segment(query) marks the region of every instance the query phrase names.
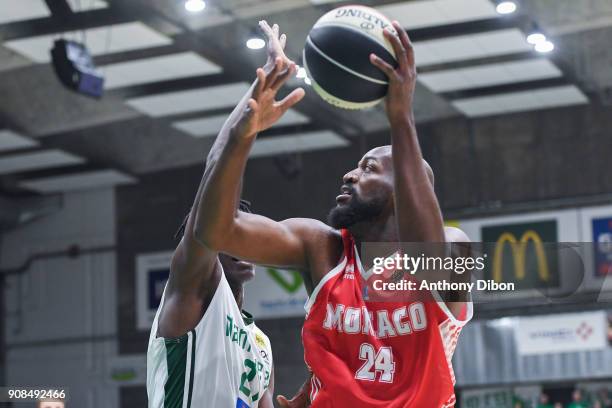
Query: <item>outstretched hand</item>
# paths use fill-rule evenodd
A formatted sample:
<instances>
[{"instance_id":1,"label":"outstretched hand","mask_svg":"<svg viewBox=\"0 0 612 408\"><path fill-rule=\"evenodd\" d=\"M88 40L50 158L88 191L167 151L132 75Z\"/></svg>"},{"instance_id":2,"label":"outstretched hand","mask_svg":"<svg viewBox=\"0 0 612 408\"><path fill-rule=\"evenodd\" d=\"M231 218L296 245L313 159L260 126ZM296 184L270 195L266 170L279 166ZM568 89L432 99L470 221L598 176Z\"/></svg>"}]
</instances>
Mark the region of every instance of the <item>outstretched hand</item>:
<instances>
[{"instance_id":1,"label":"outstretched hand","mask_svg":"<svg viewBox=\"0 0 612 408\"><path fill-rule=\"evenodd\" d=\"M270 71L273 67L277 58L281 58L282 62L284 68L288 67L292 62L286 55L284 51L287 38L285 34L280 35L280 30L278 24L275 24L271 27L265 20L261 20L259 23L260 28L266 37L267 39L267 50L268 58L265 67L270 68L266 71Z\"/></svg>"},{"instance_id":2,"label":"outstretched hand","mask_svg":"<svg viewBox=\"0 0 612 408\"><path fill-rule=\"evenodd\" d=\"M406 32L397 21L393 21L393 27L398 34L396 35L388 28L384 30L385 37L391 44L395 52L398 65L397 69L393 67L378 56L374 54L369 55L371 63L383 71L389 79L389 87L386 99L387 114L391 122L409 117L411 118L413 114L413 99L416 83L417 74L416 69L414 51L412 44Z\"/></svg>"},{"instance_id":3,"label":"outstretched hand","mask_svg":"<svg viewBox=\"0 0 612 408\"><path fill-rule=\"evenodd\" d=\"M268 74L261 68L257 69L257 82L247 106L235 127L240 137L248 138L255 137L258 133L267 129L276 123L286 111L297 103L303 98L305 93L301 87L294 90L281 101L276 101L276 96L279 90L296 71L296 63L290 62L288 66L284 68L285 63L280 56L275 59L273 68Z\"/></svg>"}]
</instances>

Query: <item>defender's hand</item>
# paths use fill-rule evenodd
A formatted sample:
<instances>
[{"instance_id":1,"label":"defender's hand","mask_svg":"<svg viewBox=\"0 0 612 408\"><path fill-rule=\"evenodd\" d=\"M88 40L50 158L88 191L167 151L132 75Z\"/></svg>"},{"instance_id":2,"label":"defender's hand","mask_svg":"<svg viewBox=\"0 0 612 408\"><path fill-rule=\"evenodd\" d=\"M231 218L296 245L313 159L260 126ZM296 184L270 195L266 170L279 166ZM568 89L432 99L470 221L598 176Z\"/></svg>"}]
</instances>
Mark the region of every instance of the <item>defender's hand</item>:
<instances>
[{"instance_id":1,"label":"defender's hand","mask_svg":"<svg viewBox=\"0 0 612 408\"><path fill-rule=\"evenodd\" d=\"M413 46L407 34L397 21L393 21L393 26L399 35L396 35L388 29L384 29L384 35L392 45L395 52L398 63L397 69L395 69L379 57L374 54L369 55L371 63L383 71L389 79L389 87L386 99L386 105L388 118L391 123L405 119L413 119L413 99L416 83L417 76Z\"/></svg>"},{"instance_id":2,"label":"defender's hand","mask_svg":"<svg viewBox=\"0 0 612 408\"><path fill-rule=\"evenodd\" d=\"M290 94L280 101L275 100L278 91L282 86L296 71L296 67L293 62L284 70L281 57L277 57L273 68L268 74L261 67L257 71L257 83L249 100L246 108L242 113L240 118L233 129L234 135L240 138L248 138L255 137L256 134L267 129L276 123L286 111L302 99L305 93L302 88L295 89Z\"/></svg>"},{"instance_id":3,"label":"defender's hand","mask_svg":"<svg viewBox=\"0 0 612 408\"><path fill-rule=\"evenodd\" d=\"M278 24L274 24L271 28L265 19L259 22L260 28L267 38L267 50L268 58L264 67L266 72L272 69L277 58L281 58L283 66L283 69L288 67L293 62L285 55L284 50L286 43L286 34L279 35L280 32Z\"/></svg>"},{"instance_id":4,"label":"defender's hand","mask_svg":"<svg viewBox=\"0 0 612 408\"><path fill-rule=\"evenodd\" d=\"M277 402L281 408L306 408L310 406L310 403L307 396L303 394L299 394L295 396L289 401L286 397L281 395L277 396Z\"/></svg>"},{"instance_id":5,"label":"defender's hand","mask_svg":"<svg viewBox=\"0 0 612 408\"><path fill-rule=\"evenodd\" d=\"M312 376L312 372L310 372L308 377L298 391L290 401L285 396L281 395L277 396L277 402L281 408L305 408L310 406L310 401L309 397L310 389L310 383Z\"/></svg>"}]
</instances>

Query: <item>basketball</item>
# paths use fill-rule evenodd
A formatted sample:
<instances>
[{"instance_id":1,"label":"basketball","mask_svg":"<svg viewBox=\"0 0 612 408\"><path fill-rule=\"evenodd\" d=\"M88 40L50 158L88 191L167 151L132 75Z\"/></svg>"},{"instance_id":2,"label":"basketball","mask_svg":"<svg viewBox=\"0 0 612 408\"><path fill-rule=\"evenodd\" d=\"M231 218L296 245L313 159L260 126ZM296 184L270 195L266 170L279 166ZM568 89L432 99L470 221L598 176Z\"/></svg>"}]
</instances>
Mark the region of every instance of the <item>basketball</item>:
<instances>
[{"instance_id":1,"label":"basketball","mask_svg":"<svg viewBox=\"0 0 612 408\"><path fill-rule=\"evenodd\" d=\"M384 29L389 28L395 32L390 20L374 9L364 6L350 5L331 10L320 18L315 24L308 35L303 53L303 62L314 89L324 100L336 107L347 109L362 109L374 106L382 100L387 93L388 81L384 73L370 62L369 57L372 52L393 66L397 66L394 50L383 34Z\"/></svg>"}]
</instances>

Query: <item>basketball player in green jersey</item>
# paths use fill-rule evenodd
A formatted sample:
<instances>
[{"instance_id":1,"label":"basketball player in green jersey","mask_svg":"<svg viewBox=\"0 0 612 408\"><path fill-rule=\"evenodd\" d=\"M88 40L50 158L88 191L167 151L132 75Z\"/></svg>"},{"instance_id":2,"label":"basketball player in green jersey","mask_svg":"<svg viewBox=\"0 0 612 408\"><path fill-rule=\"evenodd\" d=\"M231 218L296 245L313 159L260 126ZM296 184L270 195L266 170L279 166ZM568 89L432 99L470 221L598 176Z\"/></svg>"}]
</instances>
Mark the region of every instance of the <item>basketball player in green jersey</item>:
<instances>
[{"instance_id":1,"label":"basketball player in green jersey","mask_svg":"<svg viewBox=\"0 0 612 408\"><path fill-rule=\"evenodd\" d=\"M150 408L202 408L206 407L225 408L273 408L273 362L269 339L254 325L252 317L242 310L243 283L253 277L253 265L211 250L196 238L196 220L202 218L207 211L202 204L200 187L191 211L180 230L184 233L172 259L169 279L152 327L147 354L147 390ZM268 63L258 71L258 78L224 125L220 133L220 138L228 134L241 114L253 92L276 92L295 72L295 65L284 56L283 50L286 39L284 35L279 37L278 26L271 27L262 22L262 28L268 37ZM264 106L270 125L303 97L303 89L292 92L285 100ZM201 186L205 185L212 164L220 158L219 144L215 143L209 154ZM240 210L247 210L242 202Z\"/></svg>"}]
</instances>

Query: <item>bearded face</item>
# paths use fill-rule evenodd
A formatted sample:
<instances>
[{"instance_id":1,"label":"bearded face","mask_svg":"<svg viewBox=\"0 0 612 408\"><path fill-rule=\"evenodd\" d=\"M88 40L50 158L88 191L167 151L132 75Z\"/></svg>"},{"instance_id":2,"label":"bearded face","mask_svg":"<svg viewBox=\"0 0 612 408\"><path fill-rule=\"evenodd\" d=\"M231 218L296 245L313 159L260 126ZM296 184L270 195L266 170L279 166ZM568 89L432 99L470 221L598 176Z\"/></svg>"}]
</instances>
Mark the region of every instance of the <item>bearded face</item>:
<instances>
[{"instance_id":1,"label":"bearded face","mask_svg":"<svg viewBox=\"0 0 612 408\"><path fill-rule=\"evenodd\" d=\"M329 225L336 229L349 228L357 223L371 221L383 213L388 198L382 195L370 197L367 199L363 198L352 185L345 185L341 189L342 193L337 199L338 205L330 210L328 217L328 221Z\"/></svg>"}]
</instances>

